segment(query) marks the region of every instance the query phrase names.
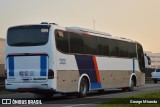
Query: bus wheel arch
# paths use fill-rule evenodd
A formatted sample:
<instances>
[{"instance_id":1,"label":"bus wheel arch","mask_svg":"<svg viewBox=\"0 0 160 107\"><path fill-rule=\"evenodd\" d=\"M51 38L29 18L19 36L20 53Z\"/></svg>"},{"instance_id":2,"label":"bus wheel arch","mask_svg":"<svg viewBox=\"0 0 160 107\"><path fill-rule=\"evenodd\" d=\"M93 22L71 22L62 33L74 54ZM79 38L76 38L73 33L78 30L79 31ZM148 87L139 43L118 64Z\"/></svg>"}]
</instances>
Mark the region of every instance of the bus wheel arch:
<instances>
[{"instance_id":1,"label":"bus wheel arch","mask_svg":"<svg viewBox=\"0 0 160 107\"><path fill-rule=\"evenodd\" d=\"M137 78L135 74L132 74L130 78L129 89L129 91L133 91L134 89L135 86L136 88L137 84Z\"/></svg>"},{"instance_id":2,"label":"bus wheel arch","mask_svg":"<svg viewBox=\"0 0 160 107\"><path fill-rule=\"evenodd\" d=\"M80 78L79 77L78 86L78 97L83 97L87 95L85 94L89 91L90 87L90 80L88 75L86 74L82 74ZM87 91L83 92L84 90L85 87L86 89L85 90ZM83 88L83 89L82 90L82 88Z\"/></svg>"},{"instance_id":3,"label":"bus wheel arch","mask_svg":"<svg viewBox=\"0 0 160 107\"><path fill-rule=\"evenodd\" d=\"M134 85L136 88L137 84L137 79L135 75L133 75L132 78L134 82Z\"/></svg>"}]
</instances>

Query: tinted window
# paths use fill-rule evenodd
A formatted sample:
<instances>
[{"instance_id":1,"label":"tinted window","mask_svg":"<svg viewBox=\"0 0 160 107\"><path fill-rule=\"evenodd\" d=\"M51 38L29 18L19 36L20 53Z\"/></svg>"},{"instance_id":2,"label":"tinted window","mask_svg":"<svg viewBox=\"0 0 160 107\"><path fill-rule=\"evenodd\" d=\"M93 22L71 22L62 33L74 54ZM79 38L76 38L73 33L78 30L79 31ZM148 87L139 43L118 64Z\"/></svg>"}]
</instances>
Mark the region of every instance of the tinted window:
<instances>
[{"instance_id":1,"label":"tinted window","mask_svg":"<svg viewBox=\"0 0 160 107\"><path fill-rule=\"evenodd\" d=\"M40 25L36 25L38 26L25 26L13 27L8 29L7 37L7 41L8 45L13 46L34 46L45 45L48 41L49 34L49 30L50 26Z\"/></svg>"},{"instance_id":2,"label":"tinted window","mask_svg":"<svg viewBox=\"0 0 160 107\"><path fill-rule=\"evenodd\" d=\"M56 44L58 49L63 52L68 53L69 53L69 46L68 37L68 33L64 31L61 31L57 30L56 33Z\"/></svg>"},{"instance_id":3,"label":"tinted window","mask_svg":"<svg viewBox=\"0 0 160 107\"><path fill-rule=\"evenodd\" d=\"M100 55L109 56L122 57L131 58L135 58L137 57L136 50L136 44L124 41L117 40L100 37L93 36L89 35L87 35L71 32L66 32L57 30L56 33L56 44L58 49L63 52L68 53L76 53L85 54ZM139 63L141 66L142 67L144 62L143 54L143 50L141 46L142 45L138 45L139 55ZM140 55L141 54L143 55Z\"/></svg>"},{"instance_id":4,"label":"tinted window","mask_svg":"<svg viewBox=\"0 0 160 107\"><path fill-rule=\"evenodd\" d=\"M137 44L137 46L138 58L140 70L143 72L145 72L145 68L144 57L143 49L141 45L139 44Z\"/></svg>"},{"instance_id":5,"label":"tinted window","mask_svg":"<svg viewBox=\"0 0 160 107\"><path fill-rule=\"evenodd\" d=\"M119 53L120 57L128 57L128 48L130 48L129 45L129 43L124 41L119 41Z\"/></svg>"},{"instance_id":6,"label":"tinted window","mask_svg":"<svg viewBox=\"0 0 160 107\"><path fill-rule=\"evenodd\" d=\"M98 40L98 55L107 55L108 57L109 53L109 40L107 38L103 38L99 37Z\"/></svg>"},{"instance_id":7,"label":"tinted window","mask_svg":"<svg viewBox=\"0 0 160 107\"><path fill-rule=\"evenodd\" d=\"M128 54L130 58L134 58L137 57L136 52L136 44L132 43L129 43L128 46L129 46L128 49Z\"/></svg>"},{"instance_id":8,"label":"tinted window","mask_svg":"<svg viewBox=\"0 0 160 107\"><path fill-rule=\"evenodd\" d=\"M114 56L119 57L119 48L118 44L119 46L118 40L116 40L110 39L109 42L109 52L110 56Z\"/></svg>"},{"instance_id":9,"label":"tinted window","mask_svg":"<svg viewBox=\"0 0 160 107\"><path fill-rule=\"evenodd\" d=\"M84 53L84 42L82 36L82 35L75 33L70 32L69 34L70 42L70 53Z\"/></svg>"},{"instance_id":10,"label":"tinted window","mask_svg":"<svg viewBox=\"0 0 160 107\"><path fill-rule=\"evenodd\" d=\"M85 54L92 54L96 55L97 53L97 37L84 35L84 44Z\"/></svg>"}]
</instances>

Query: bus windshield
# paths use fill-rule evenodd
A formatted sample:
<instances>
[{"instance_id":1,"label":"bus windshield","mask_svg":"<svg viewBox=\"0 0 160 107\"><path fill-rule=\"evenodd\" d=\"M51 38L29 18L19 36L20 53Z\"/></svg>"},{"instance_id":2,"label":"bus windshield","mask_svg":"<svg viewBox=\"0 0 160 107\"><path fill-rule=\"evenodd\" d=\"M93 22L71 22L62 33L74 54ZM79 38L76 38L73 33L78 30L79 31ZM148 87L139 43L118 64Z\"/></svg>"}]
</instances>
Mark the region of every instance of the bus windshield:
<instances>
[{"instance_id":1,"label":"bus windshield","mask_svg":"<svg viewBox=\"0 0 160 107\"><path fill-rule=\"evenodd\" d=\"M17 47L24 46L36 46L45 45L48 41L49 34L49 30L50 26L46 25L34 25L32 26L24 26L12 27L8 29L7 38L7 42L9 46L19 46Z\"/></svg>"}]
</instances>

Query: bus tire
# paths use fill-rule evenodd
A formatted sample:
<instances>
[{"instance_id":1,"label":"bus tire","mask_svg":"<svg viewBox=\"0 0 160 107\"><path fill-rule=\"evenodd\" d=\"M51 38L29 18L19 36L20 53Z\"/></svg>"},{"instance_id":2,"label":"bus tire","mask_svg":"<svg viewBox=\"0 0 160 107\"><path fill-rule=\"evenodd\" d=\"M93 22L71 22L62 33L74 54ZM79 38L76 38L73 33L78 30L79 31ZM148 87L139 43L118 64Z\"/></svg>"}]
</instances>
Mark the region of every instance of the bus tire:
<instances>
[{"instance_id":1,"label":"bus tire","mask_svg":"<svg viewBox=\"0 0 160 107\"><path fill-rule=\"evenodd\" d=\"M129 91L133 91L134 90L135 82L135 81L132 77L131 81L131 85L128 89Z\"/></svg>"},{"instance_id":2,"label":"bus tire","mask_svg":"<svg viewBox=\"0 0 160 107\"><path fill-rule=\"evenodd\" d=\"M79 89L80 87L77 97L81 98L79 97L85 97L87 94L89 87L87 80L84 78L83 77L80 83L80 86Z\"/></svg>"}]
</instances>

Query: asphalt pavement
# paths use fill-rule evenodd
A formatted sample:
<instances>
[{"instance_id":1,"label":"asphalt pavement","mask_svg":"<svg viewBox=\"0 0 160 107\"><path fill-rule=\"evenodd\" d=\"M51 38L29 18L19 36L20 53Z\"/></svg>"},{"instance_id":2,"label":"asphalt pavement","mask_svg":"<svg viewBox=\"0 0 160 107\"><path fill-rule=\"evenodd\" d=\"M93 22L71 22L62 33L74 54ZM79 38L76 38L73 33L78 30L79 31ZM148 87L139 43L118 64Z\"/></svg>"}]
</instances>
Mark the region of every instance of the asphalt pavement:
<instances>
[{"instance_id":1,"label":"asphalt pavement","mask_svg":"<svg viewBox=\"0 0 160 107\"><path fill-rule=\"evenodd\" d=\"M62 95L58 94L54 96L53 97L52 99L42 100L42 103L44 104L30 105L13 104L9 105L0 105L2 107L29 107L63 107L93 107L100 103L104 102L105 101L109 101L116 98L121 98L137 94L142 93L151 92L149 91L159 90L160 88L160 84L155 84L149 83L151 84L147 84L144 86L135 88L135 90L131 92L123 92L119 89L115 89L107 90L103 93L97 92L93 92L89 93L87 97L83 98L77 98L74 96L66 97ZM28 93L16 93L14 94L4 94L0 95L0 98L3 99L23 99L21 100L28 99L34 101L39 101L42 99L36 99L34 98L34 94Z\"/></svg>"}]
</instances>

